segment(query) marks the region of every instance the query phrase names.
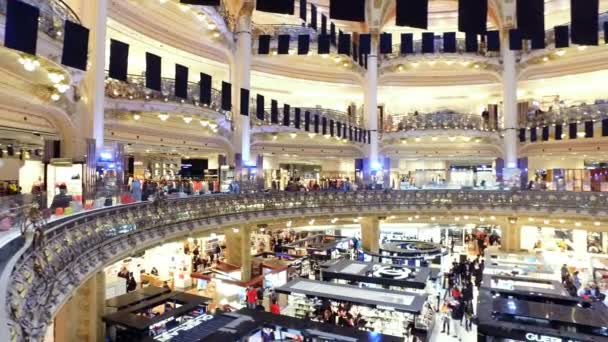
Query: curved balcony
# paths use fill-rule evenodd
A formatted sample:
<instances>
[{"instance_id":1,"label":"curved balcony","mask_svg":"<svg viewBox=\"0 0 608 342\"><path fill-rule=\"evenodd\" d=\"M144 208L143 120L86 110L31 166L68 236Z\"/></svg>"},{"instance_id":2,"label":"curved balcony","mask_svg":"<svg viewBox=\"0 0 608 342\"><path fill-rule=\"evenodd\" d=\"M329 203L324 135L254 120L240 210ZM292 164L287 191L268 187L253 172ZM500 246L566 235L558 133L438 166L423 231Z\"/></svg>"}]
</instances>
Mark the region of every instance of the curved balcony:
<instances>
[{"instance_id":1,"label":"curved balcony","mask_svg":"<svg viewBox=\"0 0 608 342\"><path fill-rule=\"evenodd\" d=\"M435 54L448 54L452 55L457 54L464 54L475 55L485 57L498 57L500 53L496 52L488 51L483 43L479 41L479 46L478 51L474 53L466 52L466 42L464 38L456 38L456 53L450 53L444 52L443 43L443 39L442 35L436 35L434 41L434 48ZM404 57L400 52L401 46L400 44L396 44L392 46L393 53L383 55L383 60L389 60ZM414 40L413 45L414 54L423 54L422 49L422 39L418 40Z\"/></svg>"},{"instance_id":2,"label":"curved balcony","mask_svg":"<svg viewBox=\"0 0 608 342\"><path fill-rule=\"evenodd\" d=\"M86 278L106 265L138 249L143 249L163 239L171 239L206 230L256 224L264 221L300 217L348 215L382 215L402 213L415 213L439 215L467 213L474 215L532 215L546 217L551 213L562 215L576 215L587 219L590 214L595 219L608 218L608 194L599 193L477 191L447 191L366 191L356 192L262 193L239 195L206 196L138 203L102 209L78 214L46 224L41 224L35 239L26 241L23 247L11 260L13 264L3 270L3 276L11 274L4 284L11 284L7 291L2 323L8 324L11 332L10 340L21 340L37 341L42 339L54 315L69 296Z\"/></svg>"},{"instance_id":3,"label":"curved balcony","mask_svg":"<svg viewBox=\"0 0 608 342\"><path fill-rule=\"evenodd\" d=\"M76 23L80 23L80 19L72 9L62 0L20 0L36 7L40 9L39 26L39 30L46 33L50 37L56 40L62 40L63 38L64 21L69 20ZM0 14L6 15L7 0L0 0Z\"/></svg>"},{"instance_id":4,"label":"curved balcony","mask_svg":"<svg viewBox=\"0 0 608 342\"><path fill-rule=\"evenodd\" d=\"M315 114L321 117L325 117L329 120L333 120L353 125L357 125L356 119L354 117L349 117L349 113L336 110L324 108L300 107L290 107L290 127L295 127L295 108L301 108L301 121L302 128L305 112L311 112L311 121ZM252 99L250 105L250 120L253 125L264 126L278 125L271 123L271 108L269 107L265 108L264 113L264 120L259 120L256 116L257 105L255 99ZM283 121L283 110L282 106L279 110L279 125L282 125Z\"/></svg>"},{"instance_id":5,"label":"curved balcony","mask_svg":"<svg viewBox=\"0 0 608 342\"><path fill-rule=\"evenodd\" d=\"M253 36L256 40L260 35L268 35L272 36L276 38L279 35L290 35L292 41L297 41L299 35L309 35L314 42L318 34L315 30L309 27L303 25L285 24L259 24L253 23Z\"/></svg>"},{"instance_id":6,"label":"curved balcony","mask_svg":"<svg viewBox=\"0 0 608 342\"><path fill-rule=\"evenodd\" d=\"M547 112L538 112L530 111L520 124L520 128L537 127L548 126L556 124L562 124L566 125L570 123L578 123L588 121L598 121L608 118L608 102L600 99L593 104L584 104L565 108L561 108Z\"/></svg>"},{"instance_id":7,"label":"curved balcony","mask_svg":"<svg viewBox=\"0 0 608 342\"><path fill-rule=\"evenodd\" d=\"M405 116L397 116L397 120L390 125L385 124L385 133L404 132L419 130L466 130L489 131L494 131L498 130L498 125L494 122L485 121L480 115L468 114L460 113L452 111L440 111L440 112L420 114L412 114Z\"/></svg>"}]
</instances>

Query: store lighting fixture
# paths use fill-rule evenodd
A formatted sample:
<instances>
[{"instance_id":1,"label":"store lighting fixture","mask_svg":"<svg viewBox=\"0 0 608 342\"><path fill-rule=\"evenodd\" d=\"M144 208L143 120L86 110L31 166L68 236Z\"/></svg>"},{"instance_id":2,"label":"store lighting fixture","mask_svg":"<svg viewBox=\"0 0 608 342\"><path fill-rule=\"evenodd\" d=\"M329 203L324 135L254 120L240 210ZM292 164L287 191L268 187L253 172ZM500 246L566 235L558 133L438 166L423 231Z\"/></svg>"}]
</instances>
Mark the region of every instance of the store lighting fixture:
<instances>
[{"instance_id":1,"label":"store lighting fixture","mask_svg":"<svg viewBox=\"0 0 608 342\"><path fill-rule=\"evenodd\" d=\"M581 222L575 222L575 226L580 227L581 227L582 223L581 225Z\"/></svg>"},{"instance_id":2,"label":"store lighting fixture","mask_svg":"<svg viewBox=\"0 0 608 342\"><path fill-rule=\"evenodd\" d=\"M187 124L190 124L192 122L193 118L191 117L185 116L187 117L183 117L183 121Z\"/></svg>"},{"instance_id":3,"label":"store lighting fixture","mask_svg":"<svg viewBox=\"0 0 608 342\"><path fill-rule=\"evenodd\" d=\"M467 61L463 61L465 62L461 62L460 64L465 67L469 65L471 63Z\"/></svg>"},{"instance_id":4,"label":"store lighting fixture","mask_svg":"<svg viewBox=\"0 0 608 342\"><path fill-rule=\"evenodd\" d=\"M413 216L416 218L414 219L419 219L420 216L418 215Z\"/></svg>"},{"instance_id":5,"label":"store lighting fixture","mask_svg":"<svg viewBox=\"0 0 608 342\"><path fill-rule=\"evenodd\" d=\"M495 220L497 218L494 216L490 216L491 221L492 220Z\"/></svg>"},{"instance_id":6,"label":"store lighting fixture","mask_svg":"<svg viewBox=\"0 0 608 342\"><path fill-rule=\"evenodd\" d=\"M350 66L350 64L348 63L344 63L343 66L346 67L346 68Z\"/></svg>"},{"instance_id":7,"label":"store lighting fixture","mask_svg":"<svg viewBox=\"0 0 608 342\"><path fill-rule=\"evenodd\" d=\"M359 221L360 220L356 218L354 219L353 220L354 223L358 223Z\"/></svg>"},{"instance_id":8,"label":"store lighting fixture","mask_svg":"<svg viewBox=\"0 0 608 342\"><path fill-rule=\"evenodd\" d=\"M577 132L577 134L576 134L578 138L584 138L585 136L585 132Z\"/></svg>"},{"instance_id":9,"label":"store lighting fixture","mask_svg":"<svg viewBox=\"0 0 608 342\"><path fill-rule=\"evenodd\" d=\"M436 61L428 61L427 64L432 67L433 66L436 64Z\"/></svg>"},{"instance_id":10,"label":"store lighting fixture","mask_svg":"<svg viewBox=\"0 0 608 342\"><path fill-rule=\"evenodd\" d=\"M462 217L465 219L463 220L467 220L470 218L468 217L470 216L466 215Z\"/></svg>"},{"instance_id":11,"label":"store lighting fixture","mask_svg":"<svg viewBox=\"0 0 608 342\"><path fill-rule=\"evenodd\" d=\"M48 77L51 82L55 84L58 83L62 82L65 78L66 77L62 74L54 72L49 72Z\"/></svg>"},{"instance_id":12,"label":"store lighting fixture","mask_svg":"<svg viewBox=\"0 0 608 342\"><path fill-rule=\"evenodd\" d=\"M309 222L309 225L313 225L315 221L315 219L311 219Z\"/></svg>"},{"instance_id":13,"label":"store lighting fixture","mask_svg":"<svg viewBox=\"0 0 608 342\"><path fill-rule=\"evenodd\" d=\"M410 64L412 64L412 67L416 68L420 65L419 64L418 62L414 62Z\"/></svg>"},{"instance_id":14,"label":"store lighting fixture","mask_svg":"<svg viewBox=\"0 0 608 342\"><path fill-rule=\"evenodd\" d=\"M219 32L215 32L214 34L213 32L213 37L216 38L217 38L221 35L220 34ZM275 54L276 56L276 51Z\"/></svg>"},{"instance_id":15,"label":"store lighting fixture","mask_svg":"<svg viewBox=\"0 0 608 342\"><path fill-rule=\"evenodd\" d=\"M312 51L309 51L307 54L307 56L312 56L313 55Z\"/></svg>"},{"instance_id":16,"label":"store lighting fixture","mask_svg":"<svg viewBox=\"0 0 608 342\"><path fill-rule=\"evenodd\" d=\"M550 224L550 221L545 219L543 222L545 224Z\"/></svg>"},{"instance_id":17,"label":"store lighting fixture","mask_svg":"<svg viewBox=\"0 0 608 342\"><path fill-rule=\"evenodd\" d=\"M210 236L211 238L215 238L216 237L216 233L211 233Z\"/></svg>"},{"instance_id":18,"label":"store lighting fixture","mask_svg":"<svg viewBox=\"0 0 608 342\"><path fill-rule=\"evenodd\" d=\"M207 120L201 120L199 121L201 125L201 126L205 127L209 126L209 121Z\"/></svg>"},{"instance_id":19,"label":"store lighting fixture","mask_svg":"<svg viewBox=\"0 0 608 342\"><path fill-rule=\"evenodd\" d=\"M297 134L295 133L290 133L290 137L293 139L295 139L297 136Z\"/></svg>"},{"instance_id":20,"label":"store lighting fixture","mask_svg":"<svg viewBox=\"0 0 608 342\"><path fill-rule=\"evenodd\" d=\"M201 13L198 13L196 16L198 20L202 22L205 21L205 15Z\"/></svg>"},{"instance_id":21,"label":"store lighting fixture","mask_svg":"<svg viewBox=\"0 0 608 342\"><path fill-rule=\"evenodd\" d=\"M133 117L133 119L137 121L138 120L142 117L138 114L134 114Z\"/></svg>"},{"instance_id":22,"label":"store lighting fixture","mask_svg":"<svg viewBox=\"0 0 608 342\"><path fill-rule=\"evenodd\" d=\"M434 221L437 219L435 217L431 217L431 220Z\"/></svg>"},{"instance_id":23,"label":"store lighting fixture","mask_svg":"<svg viewBox=\"0 0 608 342\"><path fill-rule=\"evenodd\" d=\"M391 215L390 217L389 215L389 219L391 219L391 220L396 218L396 216L395 215Z\"/></svg>"},{"instance_id":24,"label":"store lighting fixture","mask_svg":"<svg viewBox=\"0 0 608 342\"><path fill-rule=\"evenodd\" d=\"M454 61L449 60L445 62L448 66L450 66L454 64Z\"/></svg>"},{"instance_id":25,"label":"store lighting fixture","mask_svg":"<svg viewBox=\"0 0 608 342\"><path fill-rule=\"evenodd\" d=\"M339 63L341 60L341 58L339 57L335 57L334 60L335 63Z\"/></svg>"},{"instance_id":26,"label":"store lighting fixture","mask_svg":"<svg viewBox=\"0 0 608 342\"><path fill-rule=\"evenodd\" d=\"M580 45L582 46L578 46L577 48L579 51L583 51L587 49L587 46L586 46Z\"/></svg>"},{"instance_id":27,"label":"store lighting fixture","mask_svg":"<svg viewBox=\"0 0 608 342\"><path fill-rule=\"evenodd\" d=\"M59 83L54 85L58 92L63 94L64 93L71 87L67 84L62 83Z\"/></svg>"},{"instance_id":28,"label":"store lighting fixture","mask_svg":"<svg viewBox=\"0 0 608 342\"><path fill-rule=\"evenodd\" d=\"M276 141L278 139L278 135L276 134L275 133L272 137L272 140Z\"/></svg>"},{"instance_id":29,"label":"store lighting fixture","mask_svg":"<svg viewBox=\"0 0 608 342\"><path fill-rule=\"evenodd\" d=\"M602 224L598 221L595 221L594 224L595 226L599 226Z\"/></svg>"},{"instance_id":30,"label":"store lighting fixture","mask_svg":"<svg viewBox=\"0 0 608 342\"><path fill-rule=\"evenodd\" d=\"M399 65L398 67L398 71L403 71L404 69L403 65Z\"/></svg>"},{"instance_id":31,"label":"store lighting fixture","mask_svg":"<svg viewBox=\"0 0 608 342\"><path fill-rule=\"evenodd\" d=\"M332 224L335 224L338 220L338 218L333 218L331 221Z\"/></svg>"},{"instance_id":32,"label":"store lighting fixture","mask_svg":"<svg viewBox=\"0 0 608 342\"><path fill-rule=\"evenodd\" d=\"M480 219L480 222L485 222L485 218L483 217L478 218Z\"/></svg>"},{"instance_id":33,"label":"store lighting fixture","mask_svg":"<svg viewBox=\"0 0 608 342\"><path fill-rule=\"evenodd\" d=\"M454 220L458 222L459 220L460 222L460 217L455 217L455 219Z\"/></svg>"},{"instance_id":34,"label":"store lighting fixture","mask_svg":"<svg viewBox=\"0 0 608 342\"><path fill-rule=\"evenodd\" d=\"M511 223L509 224L515 224L516 222L516 221L512 219L513 220L508 221Z\"/></svg>"},{"instance_id":35,"label":"store lighting fixture","mask_svg":"<svg viewBox=\"0 0 608 342\"><path fill-rule=\"evenodd\" d=\"M53 93L50 97L51 100L54 101L58 101L60 99L60 95L57 93Z\"/></svg>"},{"instance_id":36,"label":"store lighting fixture","mask_svg":"<svg viewBox=\"0 0 608 342\"><path fill-rule=\"evenodd\" d=\"M528 219L529 222L534 222L535 220L535 219L531 217L529 218Z\"/></svg>"},{"instance_id":37,"label":"store lighting fixture","mask_svg":"<svg viewBox=\"0 0 608 342\"><path fill-rule=\"evenodd\" d=\"M456 137L448 137L448 140L452 142L456 140Z\"/></svg>"},{"instance_id":38,"label":"store lighting fixture","mask_svg":"<svg viewBox=\"0 0 608 342\"><path fill-rule=\"evenodd\" d=\"M213 130L216 130L218 126L218 124L216 123L211 123L213 122L209 123L209 127Z\"/></svg>"},{"instance_id":39,"label":"store lighting fixture","mask_svg":"<svg viewBox=\"0 0 608 342\"><path fill-rule=\"evenodd\" d=\"M408 217L408 221L412 221L414 219L412 217Z\"/></svg>"},{"instance_id":40,"label":"store lighting fixture","mask_svg":"<svg viewBox=\"0 0 608 342\"><path fill-rule=\"evenodd\" d=\"M34 71L38 68L40 67L40 62L37 60L33 58L29 57L20 57L18 60L20 64L22 64L25 70L29 72L33 72Z\"/></svg>"},{"instance_id":41,"label":"store lighting fixture","mask_svg":"<svg viewBox=\"0 0 608 342\"><path fill-rule=\"evenodd\" d=\"M291 227L292 225L292 221L291 220L287 222L286 225L287 227Z\"/></svg>"},{"instance_id":42,"label":"store lighting fixture","mask_svg":"<svg viewBox=\"0 0 608 342\"><path fill-rule=\"evenodd\" d=\"M560 56L564 56L566 54L566 50L558 50L556 53L556 55Z\"/></svg>"},{"instance_id":43,"label":"store lighting fixture","mask_svg":"<svg viewBox=\"0 0 608 342\"><path fill-rule=\"evenodd\" d=\"M560 224L564 224L565 222L565 220L564 219L560 219L559 222Z\"/></svg>"},{"instance_id":44,"label":"store lighting fixture","mask_svg":"<svg viewBox=\"0 0 608 342\"><path fill-rule=\"evenodd\" d=\"M314 133L309 133L308 135L310 139L311 137L311 139L315 137L316 134Z\"/></svg>"},{"instance_id":45,"label":"store lighting fixture","mask_svg":"<svg viewBox=\"0 0 608 342\"><path fill-rule=\"evenodd\" d=\"M475 69L479 69L480 67L480 65L479 64L475 64L474 67Z\"/></svg>"},{"instance_id":46,"label":"store lighting fixture","mask_svg":"<svg viewBox=\"0 0 608 342\"><path fill-rule=\"evenodd\" d=\"M421 138L417 137L415 139L416 142L420 142L421 140Z\"/></svg>"},{"instance_id":47,"label":"store lighting fixture","mask_svg":"<svg viewBox=\"0 0 608 342\"><path fill-rule=\"evenodd\" d=\"M182 12L185 12L189 10L189 6L181 4L180 3L179 7Z\"/></svg>"},{"instance_id":48,"label":"store lighting fixture","mask_svg":"<svg viewBox=\"0 0 608 342\"><path fill-rule=\"evenodd\" d=\"M542 62L548 62L549 60L549 58L545 56L545 58L544 56L542 60L544 61Z\"/></svg>"},{"instance_id":49,"label":"store lighting fixture","mask_svg":"<svg viewBox=\"0 0 608 342\"><path fill-rule=\"evenodd\" d=\"M208 29L210 30L214 30L216 29L216 25L213 23L209 23L207 26Z\"/></svg>"},{"instance_id":50,"label":"store lighting fixture","mask_svg":"<svg viewBox=\"0 0 608 342\"><path fill-rule=\"evenodd\" d=\"M239 233L239 229L238 228L234 228L232 229L234 233Z\"/></svg>"},{"instance_id":51,"label":"store lighting fixture","mask_svg":"<svg viewBox=\"0 0 608 342\"><path fill-rule=\"evenodd\" d=\"M471 137L463 137L463 140L466 142L470 142L471 141Z\"/></svg>"},{"instance_id":52,"label":"store lighting fixture","mask_svg":"<svg viewBox=\"0 0 608 342\"><path fill-rule=\"evenodd\" d=\"M432 141L437 141L438 139L438 137L434 136L430 139L432 139Z\"/></svg>"},{"instance_id":53,"label":"store lighting fixture","mask_svg":"<svg viewBox=\"0 0 608 342\"><path fill-rule=\"evenodd\" d=\"M158 117L161 121L166 121L169 117L169 115L167 114L159 114Z\"/></svg>"}]
</instances>

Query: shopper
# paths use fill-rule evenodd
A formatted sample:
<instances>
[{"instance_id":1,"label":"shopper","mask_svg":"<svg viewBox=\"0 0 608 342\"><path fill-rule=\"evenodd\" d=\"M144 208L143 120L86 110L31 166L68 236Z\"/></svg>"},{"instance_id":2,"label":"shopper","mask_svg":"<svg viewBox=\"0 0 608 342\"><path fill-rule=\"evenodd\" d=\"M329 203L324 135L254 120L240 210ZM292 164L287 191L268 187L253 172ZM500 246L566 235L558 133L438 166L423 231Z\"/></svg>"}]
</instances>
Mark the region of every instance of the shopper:
<instances>
[{"instance_id":1,"label":"shopper","mask_svg":"<svg viewBox=\"0 0 608 342\"><path fill-rule=\"evenodd\" d=\"M452 322L454 333L453 337L458 339L460 342L462 339L460 329L464 315L464 302L460 299L455 302L451 304L451 314Z\"/></svg>"},{"instance_id":2,"label":"shopper","mask_svg":"<svg viewBox=\"0 0 608 342\"><path fill-rule=\"evenodd\" d=\"M163 288L166 289L171 290L171 288L166 280L165 282L164 280L163 284Z\"/></svg>"},{"instance_id":3,"label":"shopper","mask_svg":"<svg viewBox=\"0 0 608 342\"><path fill-rule=\"evenodd\" d=\"M134 278L132 273L130 273L129 276L129 278L127 282L127 286L126 291L129 292L135 291L137 288L137 283L135 279Z\"/></svg>"},{"instance_id":4,"label":"shopper","mask_svg":"<svg viewBox=\"0 0 608 342\"><path fill-rule=\"evenodd\" d=\"M130 273L126 267L127 266L123 266L119 272L118 272L117 276L126 279L128 282L130 274Z\"/></svg>"},{"instance_id":5,"label":"shopper","mask_svg":"<svg viewBox=\"0 0 608 342\"><path fill-rule=\"evenodd\" d=\"M263 312L266 311L265 307L264 307L261 299L257 301L258 302L254 305L254 309L255 311L259 311Z\"/></svg>"},{"instance_id":6,"label":"shopper","mask_svg":"<svg viewBox=\"0 0 608 342\"><path fill-rule=\"evenodd\" d=\"M257 290L251 286L249 286L246 293L247 307L250 309L255 309L258 298L257 295Z\"/></svg>"},{"instance_id":7,"label":"shopper","mask_svg":"<svg viewBox=\"0 0 608 342\"><path fill-rule=\"evenodd\" d=\"M441 306L441 311L440 316L442 323L442 329L441 333L447 333L447 335L450 335L450 310L448 305L445 301L442 307Z\"/></svg>"},{"instance_id":8,"label":"shopper","mask_svg":"<svg viewBox=\"0 0 608 342\"><path fill-rule=\"evenodd\" d=\"M131 186L131 192L134 199L134 200L138 202L142 200L142 187L141 183L138 178L136 178L132 181Z\"/></svg>"},{"instance_id":9,"label":"shopper","mask_svg":"<svg viewBox=\"0 0 608 342\"><path fill-rule=\"evenodd\" d=\"M51 209L54 210L58 208L65 208L70 206L70 202L73 200L71 195L66 194L68 193L66 184L62 184L58 186L59 192L59 193L54 196L51 206Z\"/></svg>"},{"instance_id":10,"label":"shopper","mask_svg":"<svg viewBox=\"0 0 608 342\"><path fill-rule=\"evenodd\" d=\"M577 291L580 289L582 284L580 279L579 276L579 272L577 271L576 270L573 274L572 280L573 284Z\"/></svg>"},{"instance_id":11,"label":"shopper","mask_svg":"<svg viewBox=\"0 0 608 342\"><path fill-rule=\"evenodd\" d=\"M155 268L157 267L153 267L150 273L150 274L158 277L159 275L159 271Z\"/></svg>"},{"instance_id":12,"label":"shopper","mask_svg":"<svg viewBox=\"0 0 608 342\"><path fill-rule=\"evenodd\" d=\"M472 325L474 313L473 305L470 301L465 304L465 329L467 332L472 330Z\"/></svg>"},{"instance_id":13,"label":"shopper","mask_svg":"<svg viewBox=\"0 0 608 342\"><path fill-rule=\"evenodd\" d=\"M259 300L263 300L264 296L264 289L261 285L257 290L257 297Z\"/></svg>"},{"instance_id":14,"label":"shopper","mask_svg":"<svg viewBox=\"0 0 608 342\"><path fill-rule=\"evenodd\" d=\"M274 314L280 314L280 309L279 305L278 305L276 300L273 300L271 305L270 306L270 312Z\"/></svg>"},{"instance_id":15,"label":"shopper","mask_svg":"<svg viewBox=\"0 0 608 342\"><path fill-rule=\"evenodd\" d=\"M561 269L561 279L562 283L565 283L568 278L570 277L570 273L568 269L567 264L563 264L563 265Z\"/></svg>"}]
</instances>

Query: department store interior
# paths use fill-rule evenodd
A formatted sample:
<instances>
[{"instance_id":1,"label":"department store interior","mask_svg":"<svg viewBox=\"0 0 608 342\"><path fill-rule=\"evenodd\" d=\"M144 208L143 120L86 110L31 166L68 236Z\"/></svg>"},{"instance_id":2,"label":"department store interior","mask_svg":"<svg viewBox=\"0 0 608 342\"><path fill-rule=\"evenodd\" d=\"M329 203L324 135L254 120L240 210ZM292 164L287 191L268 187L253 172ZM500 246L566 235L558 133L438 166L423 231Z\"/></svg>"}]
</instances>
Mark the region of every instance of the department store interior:
<instances>
[{"instance_id":1,"label":"department store interior","mask_svg":"<svg viewBox=\"0 0 608 342\"><path fill-rule=\"evenodd\" d=\"M608 0L0 0L0 70L0 298L0 341L21 342L369 341L446 342L608 342L608 183L608 95L601 86L608 77Z\"/></svg>"}]
</instances>

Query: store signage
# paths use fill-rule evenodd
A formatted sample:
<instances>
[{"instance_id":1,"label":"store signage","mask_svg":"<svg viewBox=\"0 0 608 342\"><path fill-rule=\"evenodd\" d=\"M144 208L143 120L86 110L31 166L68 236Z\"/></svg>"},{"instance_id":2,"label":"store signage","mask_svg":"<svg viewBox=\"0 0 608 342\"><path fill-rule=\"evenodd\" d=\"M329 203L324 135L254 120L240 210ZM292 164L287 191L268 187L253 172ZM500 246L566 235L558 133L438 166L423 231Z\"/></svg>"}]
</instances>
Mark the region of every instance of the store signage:
<instances>
[{"instance_id":1,"label":"store signage","mask_svg":"<svg viewBox=\"0 0 608 342\"><path fill-rule=\"evenodd\" d=\"M525 335L526 341L535 342L577 342L577 341L569 339L565 340L559 337L556 337L544 335L533 333L526 333Z\"/></svg>"},{"instance_id":2,"label":"store signage","mask_svg":"<svg viewBox=\"0 0 608 342\"><path fill-rule=\"evenodd\" d=\"M196 317L173 329L154 338L157 341L165 342L172 341L173 337L177 337L181 331L187 331L192 329L196 327L205 322L212 320L215 317L211 315L202 315L197 317Z\"/></svg>"},{"instance_id":3,"label":"store signage","mask_svg":"<svg viewBox=\"0 0 608 342\"><path fill-rule=\"evenodd\" d=\"M394 268L390 266L382 266L376 270L373 274L375 277L386 278L390 278L394 279L399 280L407 279L411 273L411 270L406 268Z\"/></svg>"},{"instance_id":4,"label":"store signage","mask_svg":"<svg viewBox=\"0 0 608 342\"><path fill-rule=\"evenodd\" d=\"M380 310L391 311L395 311L395 308L393 307L381 305L377 305L376 308Z\"/></svg>"}]
</instances>

